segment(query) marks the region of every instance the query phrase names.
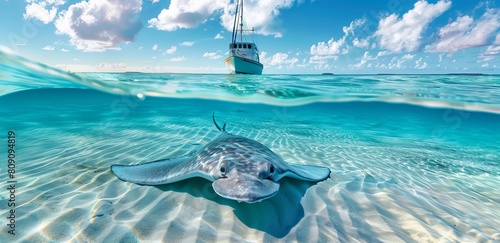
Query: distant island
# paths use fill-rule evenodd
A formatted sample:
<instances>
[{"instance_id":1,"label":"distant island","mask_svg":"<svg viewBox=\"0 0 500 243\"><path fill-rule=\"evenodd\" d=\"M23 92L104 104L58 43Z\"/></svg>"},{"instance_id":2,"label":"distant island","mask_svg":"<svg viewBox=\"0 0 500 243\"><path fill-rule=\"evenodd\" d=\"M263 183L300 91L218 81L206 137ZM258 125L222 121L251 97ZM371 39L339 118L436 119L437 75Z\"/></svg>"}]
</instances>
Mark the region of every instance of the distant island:
<instances>
[{"instance_id":1,"label":"distant island","mask_svg":"<svg viewBox=\"0 0 500 243\"><path fill-rule=\"evenodd\" d=\"M389 73L379 73L375 75L454 75L471 76L483 76L490 75L494 75L496 74L492 74L474 73L453 73L433 74L427 73L429 74L424 73L420 74L414 73L403 74Z\"/></svg>"},{"instance_id":2,"label":"distant island","mask_svg":"<svg viewBox=\"0 0 500 243\"><path fill-rule=\"evenodd\" d=\"M458 75L473 76L482 76L486 74L480 73L450 73L446 75Z\"/></svg>"}]
</instances>

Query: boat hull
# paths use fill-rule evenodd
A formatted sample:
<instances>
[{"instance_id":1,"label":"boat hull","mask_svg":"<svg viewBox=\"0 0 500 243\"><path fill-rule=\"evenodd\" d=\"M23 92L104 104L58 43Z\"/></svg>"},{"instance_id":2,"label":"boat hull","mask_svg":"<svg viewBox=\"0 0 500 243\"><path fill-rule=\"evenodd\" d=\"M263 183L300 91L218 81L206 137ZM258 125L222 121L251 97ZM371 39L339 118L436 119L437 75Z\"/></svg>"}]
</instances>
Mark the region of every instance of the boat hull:
<instances>
[{"instance_id":1,"label":"boat hull","mask_svg":"<svg viewBox=\"0 0 500 243\"><path fill-rule=\"evenodd\" d=\"M240 57L232 55L225 59L225 63L231 74L262 74L263 66L261 63L245 58Z\"/></svg>"}]
</instances>

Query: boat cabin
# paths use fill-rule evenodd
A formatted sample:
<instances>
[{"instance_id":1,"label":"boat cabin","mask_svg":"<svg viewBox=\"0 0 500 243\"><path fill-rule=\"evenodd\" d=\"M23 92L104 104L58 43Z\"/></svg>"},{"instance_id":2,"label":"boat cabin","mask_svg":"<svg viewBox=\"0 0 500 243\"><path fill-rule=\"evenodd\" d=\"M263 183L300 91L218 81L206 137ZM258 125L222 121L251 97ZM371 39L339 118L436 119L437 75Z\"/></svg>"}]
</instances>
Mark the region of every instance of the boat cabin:
<instances>
[{"instance_id":1,"label":"boat cabin","mask_svg":"<svg viewBox=\"0 0 500 243\"><path fill-rule=\"evenodd\" d=\"M244 58L253 60L259 62L259 58L257 46L253 43L249 42L236 42L234 43L230 43L229 46L230 53L236 56L238 56Z\"/></svg>"}]
</instances>

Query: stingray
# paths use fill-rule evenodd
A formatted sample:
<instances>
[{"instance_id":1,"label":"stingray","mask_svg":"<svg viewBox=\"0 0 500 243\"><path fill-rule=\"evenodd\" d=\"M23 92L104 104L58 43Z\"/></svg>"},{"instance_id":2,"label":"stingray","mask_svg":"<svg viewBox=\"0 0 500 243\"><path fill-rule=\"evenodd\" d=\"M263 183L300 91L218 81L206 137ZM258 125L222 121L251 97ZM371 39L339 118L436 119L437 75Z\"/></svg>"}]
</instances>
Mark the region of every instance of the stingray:
<instances>
[{"instance_id":1,"label":"stingray","mask_svg":"<svg viewBox=\"0 0 500 243\"><path fill-rule=\"evenodd\" d=\"M213 182L212 186L215 192L222 197L248 203L255 203L272 197L278 192L280 185L279 180L284 177L291 177L299 180L316 182L326 180L330 175L330 170L326 167L292 164L286 162L266 146L252 139L232 134L226 131L226 123L221 127L217 123L213 114L212 119L217 129L221 132L218 137L206 145L193 156L173 159L166 159L135 165L112 165L111 170L121 180L141 185L161 185L175 182L195 177L201 177Z\"/></svg>"}]
</instances>

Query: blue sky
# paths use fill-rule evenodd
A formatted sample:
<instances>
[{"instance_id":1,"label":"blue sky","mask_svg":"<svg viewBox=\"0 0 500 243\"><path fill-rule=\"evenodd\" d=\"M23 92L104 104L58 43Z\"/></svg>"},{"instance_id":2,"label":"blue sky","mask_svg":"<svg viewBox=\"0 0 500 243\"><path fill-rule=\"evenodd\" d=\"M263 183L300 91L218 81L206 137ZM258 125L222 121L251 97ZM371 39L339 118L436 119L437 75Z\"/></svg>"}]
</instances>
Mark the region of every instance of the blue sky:
<instances>
[{"instance_id":1,"label":"blue sky","mask_svg":"<svg viewBox=\"0 0 500 243\"><path fill-rule=\"evenodd\" d=\"M245 24L256 29L255 40L261 52L261 59L265 65L264 73L320 73L327 72L347 74L380 73L450 73L463 72L500 73L500 10L496 1L456 0L390 0L386 1L362 0L337 1L333 0L246 0L245 5ZM30 59L69 71L129 71L197 73L228 73L224 64L233 21L234 5L231 0L77 0L0 0L0 15L5 20L0 26L0 45Z\"/></svg>"}]
</instances>

